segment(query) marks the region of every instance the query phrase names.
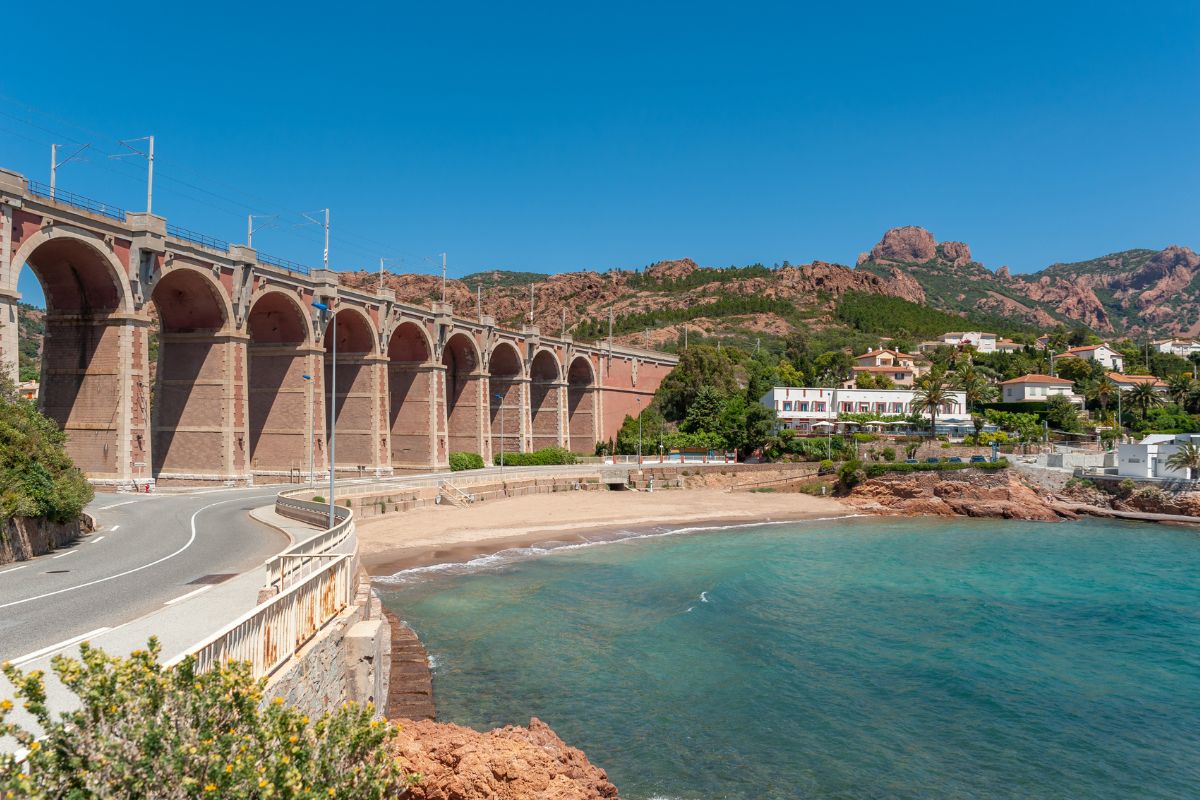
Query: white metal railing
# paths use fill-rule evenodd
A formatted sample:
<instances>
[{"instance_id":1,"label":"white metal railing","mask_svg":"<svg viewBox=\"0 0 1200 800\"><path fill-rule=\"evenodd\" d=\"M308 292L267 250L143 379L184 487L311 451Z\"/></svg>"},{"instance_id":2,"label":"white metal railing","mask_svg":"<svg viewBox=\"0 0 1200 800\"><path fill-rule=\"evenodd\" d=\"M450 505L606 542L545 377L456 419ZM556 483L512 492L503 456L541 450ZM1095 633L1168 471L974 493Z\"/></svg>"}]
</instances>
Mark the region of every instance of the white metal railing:
<instances>
[{"instance_id":1,"label":"white metal railing","mask_svg":"<svg viewBox=\"0 0 1200 800\"><path fill-rule=\"evenodd\" d=\"M331 552L353 552L357 544L353 540L345 547L341 546L353 537L355 530L353 517L350 508L335 507L335 526L306 540L293 545L281 553L268 559L265 564L267 586L282 590L290 578L294 580L308 574L325 561ZM285 496L282 492L276 499L276 511L285 516L295 516L328 515L328 504Z\"/></svg>"},{"instance_id":2,"label":"white metal railing","mask_svg":"<svg viewBox=\"0 0 1200 800\"><path fill-rule=\"evenodd\" d=\"M321 569L258 606L199 644L169 662L168 666L176 664L189 654L196 657L198 671L205 671L229 661L249 661L255 678L269 676L311 639L326 624L351 604L355 590L355 558L350 554L341 554L332 559Z\"/></svg>"},{"instance_id":3,"label":"white metal railing","mask_svg":"<svg viewBox=\"0 0 1200 800\"><path fill-rule=\"evenodd\" d=\"M443 480L439 487L439 489L445 492L450 502L456 505L466 504L470 504L474 502L475 498L473 494L468 494L455 484L448 480Z\"/></svg>"}]
</instances>

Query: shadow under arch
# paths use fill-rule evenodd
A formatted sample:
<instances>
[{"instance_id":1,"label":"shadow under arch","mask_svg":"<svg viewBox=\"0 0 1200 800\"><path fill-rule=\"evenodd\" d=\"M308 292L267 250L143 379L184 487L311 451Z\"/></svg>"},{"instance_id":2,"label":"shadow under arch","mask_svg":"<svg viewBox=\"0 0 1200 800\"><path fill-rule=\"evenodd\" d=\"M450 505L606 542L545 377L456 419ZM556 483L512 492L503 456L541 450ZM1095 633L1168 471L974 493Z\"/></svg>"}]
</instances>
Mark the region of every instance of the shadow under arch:
<instances>
[{"instance_id":1,"label":"shadow under arch","mask_svg":"<svg viewBox=\"0 0 1200 800\"><path fill-rule=\"evenodd\" d=\"M445 393L446 433L448 452L470 452L484 455L481 431L480 396L482 389L480 355L473 339L465 333L459 332L450 337L443 348L442 363L444 369Z\"/></svg>"},{"instance_id":2,"label":"shadow under arch","mask_svg":"<svg viewBox=\"0 0 1200 800\"><path fill-rule=\"evenodd\" d=\"M567 373L567 409L568 431L570 449L575 453L591 455L599 436L596 426L597 415L596 410L597 387L594 366L587 357L580 355L571 360Z\"/></svg>"},{"instance_id":3,"label":"shadow under arch","mask_svg":"<svg viewBox=\"0 0 1200 800\"><path fill-rule=\"evenodd\" d=\"M532 431L532 445L534 450L561 445L561 370L559 362L552 352L545 350L539 350L532 359L530 366L530 407Z\"/></svg>"},{"instance_id":4,"label":"shadow under arch","mask_svg":"<svg viewBox=\"0 0 1200 800\"><path fill-rule=\"evenodd\" d=\"M489 361L489 386L487 402L494 453L523 451L521 416L524 405L522 394L523 366L518 349L510 342L502 341L493 348Z\"/></svg>"},{"instance_id":5,"label":"shadow under arch","mask_svg":"<svg viewBox=\"0 0 1200 800\"><path fill-rule=\"evenodd\" d=\"M435 365L431 364L432 348L424 330L417 322L405 321L398 325L389 338L387 354L388 361L389 418L392 466L403 468L434 468L434 453L435 427L433 418Z\"/></svg>"},{"instance_id":6,"label":"shadow under arch","mask_svg":"<svg viewBox=\"0 0 1200 800\"><path fill-rule=\"evenodd\" d=\"M250 464L254 475L278 477L301 475L314 477L323 459L323 429L315 429L320 417L317 404L322 400L308 314L294 294L283 290L269 289L253 299L246 321L247 345L247 393Z\"/></svg>"},{"instance_id":7,"label":"shadow under arch","mask_svg":"<svg viewBox=\"0 0 1200 800\"><path fill-rule=\"evenodd\" d=\"M333 317L326 324L324 341L324 388L327 396L330 385L334 386L334 402L326 414L326 424L331 436L336 427L336 469L346 473L357 474L367 468L373 468L377 460L374 451L377 418L375 376L373 371L377 340L370 318L362 311L352 306L344 306L334 311L337 322L337 361L336 382L333 375Z\"/></svg>"}]
</instances>

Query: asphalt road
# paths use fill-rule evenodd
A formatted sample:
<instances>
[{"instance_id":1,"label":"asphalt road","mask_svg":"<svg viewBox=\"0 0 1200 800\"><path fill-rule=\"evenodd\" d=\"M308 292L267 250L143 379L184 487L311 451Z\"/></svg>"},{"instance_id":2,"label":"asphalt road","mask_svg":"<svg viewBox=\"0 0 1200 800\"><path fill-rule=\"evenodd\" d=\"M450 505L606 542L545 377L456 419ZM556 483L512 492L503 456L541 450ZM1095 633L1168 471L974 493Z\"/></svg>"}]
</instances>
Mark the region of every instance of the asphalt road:
<instances>
[{"instance_id":1,"label":"asphalt road","mask_svg":"<svg viewBox=\"0 0 1200 800\"><path fill-rule=\"evenodd\" d=\"M186 495L100 494L87 509L97 518L99 529L74 545L28 561L0 566L0 661L9 660L98 629L127 622L162 607L164 603L194 591L213 575L234 575L256 567L288 545L285 535L250 518L247 511L271 503L279 488L260 487Z\"/></svg>"}]
</instances>

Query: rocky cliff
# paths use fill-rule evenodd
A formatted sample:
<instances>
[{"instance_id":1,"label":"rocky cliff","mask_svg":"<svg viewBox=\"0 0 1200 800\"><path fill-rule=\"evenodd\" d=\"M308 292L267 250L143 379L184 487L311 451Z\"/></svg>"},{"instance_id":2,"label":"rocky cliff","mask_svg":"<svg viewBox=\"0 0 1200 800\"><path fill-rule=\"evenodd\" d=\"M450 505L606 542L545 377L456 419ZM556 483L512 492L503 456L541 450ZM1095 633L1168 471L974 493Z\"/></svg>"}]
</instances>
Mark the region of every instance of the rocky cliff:
<instances>
[{"instance_id":1,"label":"rocky cliff","mask_svg":"<svg viewBox=\"0 0 1200 800\"><path fill-rule=\"evenodd\" d=\"M1015 469L997 471L969 469L960 471L897 473L866 480L854 487L843 502L865 511L883 514L988 517L1042 521L1057 521L1064 518L1063 513L1054 509L1055 499L1028 484Z\"/></svg>"},{"instance_id":2,"label":"rocky cliff","mask_svg":"<svg viewBox=\"0 0 1200 800\"><path fill-rule=\"evenodd\" d=\"M423 779L404 797L416 800L598 800L618 797L618 792L603 770L591 764L583 752L564 743L548 725L533 717L528 727L510 726L484 733L448 723L404 721L402 730L393 744L393 751L406 771L420 773Z\"/></svg>"}]
</instances>

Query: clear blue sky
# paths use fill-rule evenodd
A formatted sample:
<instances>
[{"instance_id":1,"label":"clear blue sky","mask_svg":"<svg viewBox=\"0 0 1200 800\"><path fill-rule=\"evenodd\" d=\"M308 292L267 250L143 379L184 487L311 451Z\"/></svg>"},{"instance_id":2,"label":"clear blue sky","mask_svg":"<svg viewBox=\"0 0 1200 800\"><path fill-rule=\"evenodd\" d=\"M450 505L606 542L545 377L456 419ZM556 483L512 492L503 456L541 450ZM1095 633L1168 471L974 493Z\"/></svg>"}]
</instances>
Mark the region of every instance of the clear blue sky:
<instances>
[{"instance_id":1,"label":"clear blue sky","mask_svg":"<svg viewBox=\"0 0 1200 800\"><path fill-rule=\"evenodd\" d=\"M291 227L299 212L332 206L335 268L375 267L380 256L404 257L400 270L431 271L433 254L448 251L452 275L493 268L553 271L631 267L685 255L708 265L830 260L850 264L889 227L919 223L945 239L966 240L983 263L1024 271L1137 246L1195 245L1200 209L1200 3L964 3L917 3L434 3L206 4L16 4L4 11L6 76L0 83L0 165L46 182L50 141L93 142L92 159L61 168L59 186L136 210L144 208L144 163L107 161L118 138L157 135L155 210L176 224L238 242L245 239L245 213L277 213ZM255 235L259 250L317 265L321 248L318 228L282 227Z\"/></svg>"}]
</instances>

